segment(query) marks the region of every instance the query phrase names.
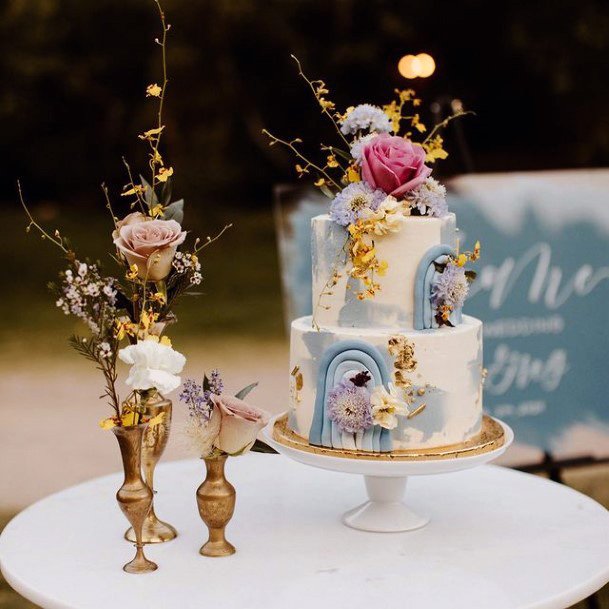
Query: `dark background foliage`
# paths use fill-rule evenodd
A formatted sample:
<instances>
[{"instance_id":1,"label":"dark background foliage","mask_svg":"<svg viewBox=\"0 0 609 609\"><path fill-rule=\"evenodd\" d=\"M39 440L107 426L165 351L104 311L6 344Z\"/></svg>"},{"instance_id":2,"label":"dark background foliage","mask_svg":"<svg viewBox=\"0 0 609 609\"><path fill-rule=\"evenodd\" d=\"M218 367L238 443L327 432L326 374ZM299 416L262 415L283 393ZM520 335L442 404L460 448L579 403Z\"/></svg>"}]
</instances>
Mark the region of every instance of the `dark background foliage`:
<instances>
[{"instance_id":1,"label":"dark background foliage","mask_svg":"<svg viewBox=\"0 0 609 609\"><path fill-rule=\"evenodd\" d=\"M166 0L165 8L172 27L169 50L171 84L168 92L166 154L176 168L176 190L190 202L208 199L246 206L268 205L272 183L293 179L291 158L284 151L269 147L260 132L263 125L284 137L302 136L307 144L333 137L303 82L299 80L289 53L297 54L310 77L325 78L339 107L364 101L384 103L396 88L410 85L396 71L397 60L405 53L427 51L436 58L438 69L430 80L414 84L427 103L458 96L478 117L463 119L461 128L472 155L473 168L482 171L606 165L609 158L609 4L592 0L549 2L466 0L460 2L341 0ZM103 178L116 190L124 183L121 155L140 163L144 148L134 135L153 125L153 104L143 96L146 84L159 80L158 47L152 42L159 29L155 8L151 0L5 0L0 11L0 112L1 136L0 200L14 200L14 179L21 177L32 200L48 199L83 205L99 205L98 186ZM469 169L452 127L447 135L454 154L441 168L445 174Z\"/></svg>"}]
</instances>

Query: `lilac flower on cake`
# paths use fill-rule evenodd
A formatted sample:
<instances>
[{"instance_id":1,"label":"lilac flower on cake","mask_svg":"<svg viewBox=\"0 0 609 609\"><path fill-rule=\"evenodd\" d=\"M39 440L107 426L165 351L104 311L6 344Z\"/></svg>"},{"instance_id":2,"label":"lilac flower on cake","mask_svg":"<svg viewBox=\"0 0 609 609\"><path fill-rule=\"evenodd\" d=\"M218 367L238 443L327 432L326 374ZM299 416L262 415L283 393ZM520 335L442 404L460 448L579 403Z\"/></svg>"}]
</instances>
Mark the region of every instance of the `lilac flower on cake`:
<instances>
[{"instance_id":1,"label":"lilac flower on cake","mask_svg":"<svg viewBox=\"0 0 609 609\"><path fill-rule=\"evenodd\" d=\"M443 305L449 306L452 310L462 307L469 291L469 283L465 274L465 269L452 263L448 263L442 273L438 274L432 287L431 293L433 305L437 307Z\"/></svg>"},{"instance_id":2,"label":"lilac flower on cake","mask_svg":"<svg viewBox=\"0 0 609 609\"><path fill-rule=\"evenodd\" d=\"M335 222L343 226L347 226L356 222L361 216L365 210L376 211L381 204L386 199L386 194L381 190L374 190L364 182L358 182L349 185L338 194L332 201L329 214L331 219Z\"/></svg>"},{"instance_id":3,"label":"lilac flower on cake","mask_svg":"<svg viewBox=\"0 0 609 609\"><path fill-rule=\"evenodd\" d=\"M361 131L368 130L380 133L387 133L391 131L392 127L391 121L381 108L368 104L361 104L347 111L346 115L341 122L341 131L344 135L355 134Z\"/></svg>"},{"instance_id":4,"label":"lilac flower on cake","mask_svg":"<svg viewBox=\"0 0 609 609\"><path fill-rule=\"evenodd\" d=\"M363 386L357 386L349 381L339 383L329 392L327 409L328 415L331 421L335 422L339 429L344 432L355 433L366 430L372 426L373 422L372 417L370 397L368 390Z\"/></svg>"},{"instance_id":5,"label":"lilac flower on cake","mask_svg":"<svg viewBox=\"0 0 609 609\"><path fill-rule=\"evenodd\" d=\"M416 208L420 214L440 218L448 214L448 207L446 199L446 188L433 178L429 177L421 186L409 193L408 200L412 208Z\"/></svg>"}]
</instances>

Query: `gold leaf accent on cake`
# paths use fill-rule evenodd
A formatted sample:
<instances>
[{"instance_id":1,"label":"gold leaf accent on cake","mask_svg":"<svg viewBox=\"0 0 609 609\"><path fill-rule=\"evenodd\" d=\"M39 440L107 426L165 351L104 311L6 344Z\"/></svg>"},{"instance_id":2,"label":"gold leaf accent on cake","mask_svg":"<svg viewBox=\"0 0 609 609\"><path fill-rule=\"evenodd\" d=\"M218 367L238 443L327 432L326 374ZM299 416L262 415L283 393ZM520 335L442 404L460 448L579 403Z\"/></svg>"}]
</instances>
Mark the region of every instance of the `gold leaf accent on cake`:
<instances>
[{"instance_id":1,"label":"gold leaf accent on cake","mask_svg":"<svg viewBox=\"0 0 609 609\"><path fill-rule=\"evenodd\" d=\"M293 381L291 384L290 391L292 399L297 403L301 402L302 398L300 394L304 386L304 378L302 374L298 365L296 365L292 371L291 374Z\"/></svg>"},{"instance_id":2,"label":"gold leaf accent on cake","mask_svg":"<svg viewBox=\"0 0 609 609\"><path fill-rule=\"evenodd\" d=\"M414 411L410 412L407 416L407 419L411 419L419 414L425 409L427 405L426 403L422 403L421 405L417 407Z\"/></svg>"},{"instance_id":3,"label":"gold leaf accent on cake","mask_svg":"<svg viewBox=\"0 0 609 609\"><path fill-rule=\"evenodd\" d=\"M408 373L414 372L417 367L417 361L415 358L415 349L414 344L407 340L405 336L397 335L390 338L388 342L388 352L395 357L394 366L395 369L394 374L395 384L400 387L407 388L412 386L412 382L408 377Z\"/></svg>"}]
</instances>

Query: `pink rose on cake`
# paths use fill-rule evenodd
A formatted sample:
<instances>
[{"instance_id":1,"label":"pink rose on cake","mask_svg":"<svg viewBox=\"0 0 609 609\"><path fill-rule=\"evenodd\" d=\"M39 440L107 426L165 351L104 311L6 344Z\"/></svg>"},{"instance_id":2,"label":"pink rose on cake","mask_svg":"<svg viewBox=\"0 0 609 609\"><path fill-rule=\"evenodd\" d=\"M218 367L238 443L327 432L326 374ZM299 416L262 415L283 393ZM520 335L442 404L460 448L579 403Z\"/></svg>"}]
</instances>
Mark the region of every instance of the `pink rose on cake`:
<instances>
[{"instance_id":1,"label":"pink rose on cake","mask_svg":"<svg viewBox=\"0 0 609 609\"><path fill-rule=\"evenodd\" d=\"M426 153L421 146L401 137L384 134L380 134L364 145L361 152L361 161L362 177L372 188L381 190L387 194L398 198L403 197L408 192L420 186L433 171L424 164Z\"/></svg>"},{"instance_id":2,"label":"pink rose on cake","mask_svg":"<svg viewBox=\"0 0 609 609\"><path fill-rule=\"evenodd\" d=\"M131 214L118 224L117 229L113 235L115 244L128 261L129 265L137 265L139 278L151 281L160 281L166 278L170 272L172 263L178 246L182 244L186 238L187 234L175 220L169 220L149 219L142 214Z\"/></svg>"}]
</instances>

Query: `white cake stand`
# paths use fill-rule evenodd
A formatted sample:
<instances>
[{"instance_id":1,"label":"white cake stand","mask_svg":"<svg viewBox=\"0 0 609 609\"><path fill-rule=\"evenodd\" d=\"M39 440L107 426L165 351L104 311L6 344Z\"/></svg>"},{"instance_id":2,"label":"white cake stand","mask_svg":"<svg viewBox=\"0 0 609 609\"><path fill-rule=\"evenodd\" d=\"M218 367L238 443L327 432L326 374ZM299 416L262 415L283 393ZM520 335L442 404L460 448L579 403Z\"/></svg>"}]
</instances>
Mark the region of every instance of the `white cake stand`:
<instances>
[{"instance_id":1,"label":"white cake stand","mask_svg":"<svg viewBox=\"0 0 609 609\"><path fill-rule=\"evenodd\" d=\"M274 417L263 431L264 440L281 454L307 465L328 470L363 475L369 500L344 514L342 520L345 525L356 529L373 532L400 532L418 529L426 525L430 519L427 515L414 512L403 502L408 476L449 473L475 467L490 462L504 453L513 441L514 435L510 427L501 421L485 416L485 424L492 427L496 432L499 427L501 437L492 441L481 439L479 444L471 443L469 447L428 453L417 451L392 457L369 453L369 457L352 458L344 451L311 447L295 435L291 438L284 433L286 412Z\"/></svg>"}]
</instances>

